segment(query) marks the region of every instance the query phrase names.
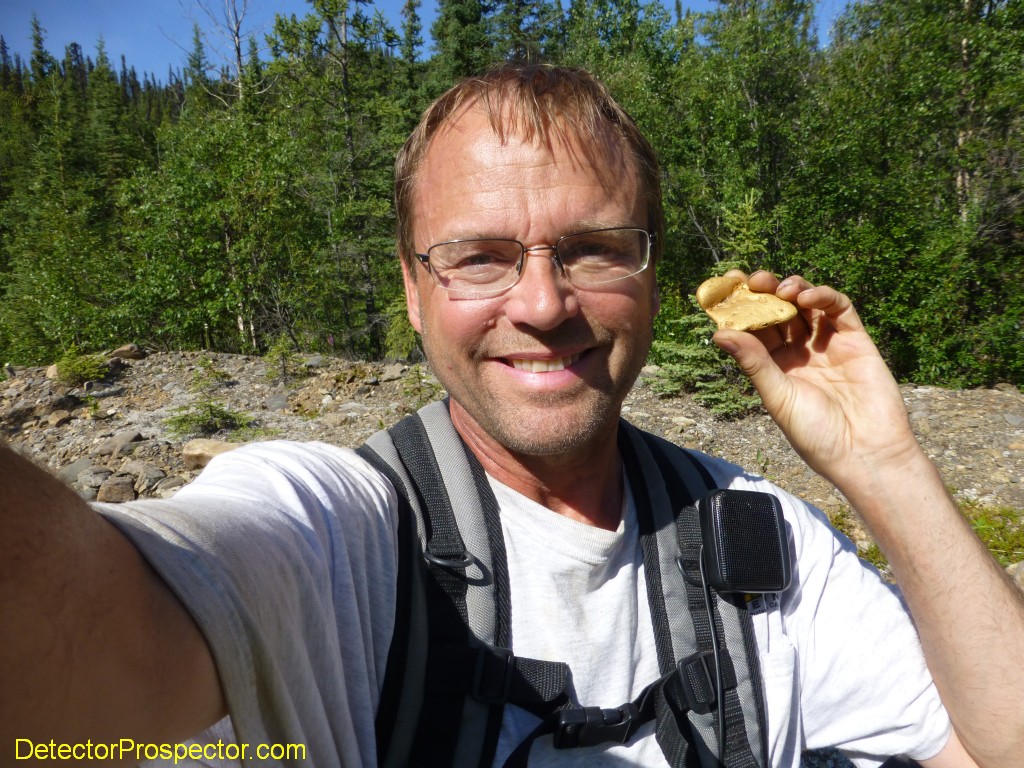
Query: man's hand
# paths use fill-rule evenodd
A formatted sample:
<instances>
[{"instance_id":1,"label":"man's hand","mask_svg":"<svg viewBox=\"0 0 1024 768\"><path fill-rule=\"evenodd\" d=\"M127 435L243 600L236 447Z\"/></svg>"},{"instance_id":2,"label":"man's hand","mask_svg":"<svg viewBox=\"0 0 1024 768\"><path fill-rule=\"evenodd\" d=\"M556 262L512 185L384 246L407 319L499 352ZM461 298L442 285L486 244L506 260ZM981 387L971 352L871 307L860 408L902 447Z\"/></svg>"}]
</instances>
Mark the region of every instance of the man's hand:
<instances>
[{"instance_id":1,"label":"man's hand","mask_svg":"<svg viewBox=\"0 0 1024 768\"><path fill-rule=\"evenodd\" d=\"M835 484L864 519L889 562L911 610L931 672L956 730L945 749L924 764L936 768L1019 768L1024 750L1024 712L1019 699L1024 686L1024 599L963 520L935 468L914 438L899 388L846 296L828 287L812 285L799 276L780 280L760 271L748 279L752 291L771 291L799 307L796 319L755 333L719 330L713 338L748 373L765 406L800 455L816 471Z\"/></svg>"},{"instance_id":2,"label":"man's hand","mask_svg":"<svg viewBox=\"0 0 1024 768\"><path fill-rule=\"evenodd\" d=\"M863 481L859 473L880 465L892 469L918 457L920 450L912 433L900 390L848 298L830 287L814 286L797 275L781 282L768 272L757 272L747 281L753 291L770 292L797 305L799 312L794 320L751 333L720 329L713 340L736 360L758 390L764 405L807 464L841 488ZM728 275L747 280L743 274L735 270Z\"/></svg>"}]
</instances>

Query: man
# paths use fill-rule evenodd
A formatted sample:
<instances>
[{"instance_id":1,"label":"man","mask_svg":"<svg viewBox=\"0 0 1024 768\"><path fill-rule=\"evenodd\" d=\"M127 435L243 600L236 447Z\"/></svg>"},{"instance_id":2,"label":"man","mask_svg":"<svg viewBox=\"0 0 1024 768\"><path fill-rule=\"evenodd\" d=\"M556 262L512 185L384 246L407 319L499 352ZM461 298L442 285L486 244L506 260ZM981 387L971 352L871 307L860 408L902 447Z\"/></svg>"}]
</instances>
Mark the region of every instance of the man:
<instances>
[{"instance_id":1,"label":"man","mask_svg":"<svg viewBox=\"0 0 1024 768\"><path fill-rule=\"evenodd\" d=\"M607 706L628 700L657 673L636 538L636 515L616 444L620 407L646 357L659 298L653 272L662 229L657 165L645 140L599 85L583 72L512 66L456 87L429 110L399 158L396 175L400 250L411 323L421 332L432 368L450 394L451 423L487 472L499 502L509 563L516 654L569 661L579 702ZM0 456L2 499L0 705L5 763L14 738L43 742L179 742L230 714L238 743L302 743L311 765L370 765L376 761L373 727L395 615L395 490L353 453L327 446L267 443L225 454L173 499L89 510L74 494L5 450ZM765 683L772 765L794 766L804 746L838 745L869 766L894 753L907 753L928 768L1009 767L1024 754L1024 717L1018 695L1024 681L1024 610L1019 596L964 524L910 430L898 389L845 296L829 288L757 272L749 281L754 290L771 291L801 307L797 320L754 335L723 330L714 339L749 373L767 408L808 464L835 484L866 519L893 566L919 631L930 676L900 603L830 534L818 514L778 490L798 555L794 587L758 618L757 637ZM627 745L562 753L539 741L530 765L605 764L665 765L649 727ZM718 484L765 490L767 484L719 461L705 459ZM528 714L506 714L496 765L532 727Z\"/></svg>"}]
</instances>

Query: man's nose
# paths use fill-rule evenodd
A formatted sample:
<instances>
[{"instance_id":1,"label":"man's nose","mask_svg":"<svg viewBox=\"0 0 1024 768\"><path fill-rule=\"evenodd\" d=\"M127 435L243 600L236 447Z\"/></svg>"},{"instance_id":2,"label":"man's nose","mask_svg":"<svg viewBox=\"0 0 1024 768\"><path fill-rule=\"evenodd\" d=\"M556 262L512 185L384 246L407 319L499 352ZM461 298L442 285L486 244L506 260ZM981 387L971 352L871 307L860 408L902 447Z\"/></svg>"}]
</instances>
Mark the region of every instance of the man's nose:
<instances>
[{"instance_id":1,"label":"man's nose","mask_svg":"<svg viewBox=\"0 0 1024 768\"><path fill-rule=\"evenodd\" d=\"M566 319L575 315L579 307L575 290L567 278L554 246L535 246L524 250L524 261L520 280L512 289L505 309L507 317L514 323L520 323L544 330L554 328ZM539 256L543 258L533 259L529 256Z\"/></svg>"}]
</instances>

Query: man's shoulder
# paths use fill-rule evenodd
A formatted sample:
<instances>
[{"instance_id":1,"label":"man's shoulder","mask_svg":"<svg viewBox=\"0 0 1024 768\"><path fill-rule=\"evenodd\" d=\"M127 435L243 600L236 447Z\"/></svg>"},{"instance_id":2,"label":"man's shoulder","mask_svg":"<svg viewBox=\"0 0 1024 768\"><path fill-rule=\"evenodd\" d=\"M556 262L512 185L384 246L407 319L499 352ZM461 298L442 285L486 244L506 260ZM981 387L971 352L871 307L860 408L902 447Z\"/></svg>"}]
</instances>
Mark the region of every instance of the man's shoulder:
<instances>
[{"instance_id":1,"label":"man's shoulder","mask_svg":"<svg viewBox=\"0 0 1024 768\"><path fill-rule=\"evenodd\" d=\"M315 441L268 440L246 444L214 457L194 482L182 489L179 496L208 493L214 489L235 490L240 493L265 493L272 488L280 491L287 487L308 491L318 496L356 493L375 497L388 506L393 502L394 492L389 480L351 448Z\"/></svg>"},{"instance_id":2,"label":"man's shoulder","mask_svg":"<svg viewBox=\"0 0 1024 768\"><path fill-rule=\"evenodd\" d=\"M367 466L354 449L315 440L305 441L282 439L272 439L241 444L237 447L214 456L209 466L235 461L256 462L285 466L292 463L307 464L318 463L344 465Z\"/></svg>"}]
</instances>

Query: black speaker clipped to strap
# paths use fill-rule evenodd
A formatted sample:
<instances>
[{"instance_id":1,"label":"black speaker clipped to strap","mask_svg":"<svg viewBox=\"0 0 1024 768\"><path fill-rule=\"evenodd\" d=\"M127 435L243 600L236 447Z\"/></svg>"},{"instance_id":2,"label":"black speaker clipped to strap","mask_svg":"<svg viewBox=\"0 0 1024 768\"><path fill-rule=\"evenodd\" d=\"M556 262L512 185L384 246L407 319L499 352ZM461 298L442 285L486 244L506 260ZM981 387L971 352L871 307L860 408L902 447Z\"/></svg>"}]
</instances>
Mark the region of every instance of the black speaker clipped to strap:
<instances>
[{"instance_id":1,"label":"black speaker clipped to strap","mask_svg":"<svg viewBox=\"0 0 1024 768\"><path fill-rule=\"evenodd\" d=\"M724 489L718 489L700 499L697 504L701 528L705 574L708 586L721 593L763 593L784 591L791 583L792 571L788 541L780 502L775 496L759 492Z\"/></svg>"},{"instance_id":2,"label":"black speaker clipped to strap","mask_svg":"<svg viewBox=\"0 0 1024 768\"><path fill-rule=\"evenodd\" d=\"M701 532L700 573L715 660L715 698L717 706L718 757L721 762L726 753L725 696L720 646L715 627L711 592L753 594L783 591L789 587L792 577L792 565L781 504L775 496L766 493L728 489L717 489L698 500L696 505Z\"/></svg>"}]
</instances>

